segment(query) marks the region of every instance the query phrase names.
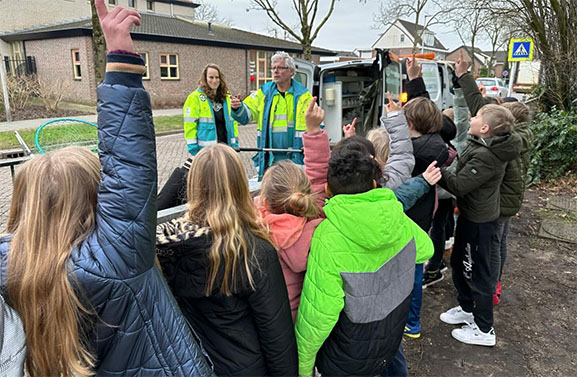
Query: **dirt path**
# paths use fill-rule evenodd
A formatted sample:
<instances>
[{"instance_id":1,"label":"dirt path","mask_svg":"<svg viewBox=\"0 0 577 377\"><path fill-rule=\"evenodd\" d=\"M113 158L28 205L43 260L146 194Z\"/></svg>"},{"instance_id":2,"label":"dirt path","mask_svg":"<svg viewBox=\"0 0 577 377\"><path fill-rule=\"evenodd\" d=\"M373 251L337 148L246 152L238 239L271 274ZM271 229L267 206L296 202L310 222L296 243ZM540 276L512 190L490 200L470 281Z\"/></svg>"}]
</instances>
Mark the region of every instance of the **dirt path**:
<instances>
[{"instance_id":1,"label":"dirt path","mask_svg":"<svg viewBox=\"0 0 577 377\"><path fill-rule=\"evenodd\" d=\"M424 290L422 318L422 336L418 339L403 339L411 376L577 376L577 328L575 321L577 314L577 245L538 237L537 233L542 218L560 215L546 210L547 199L553 195L574 198L577 194L575 180L563 182L557 187L544 187L528 190L520 216L513 219L509 236L509 254L503 277L503 291L500 304L495 307L495 328L497 336L497 345L492 348L465 345L453 339L449 333L456 327L442 323L438 314L458 304L449 269L445 274L445 280Z\"/></svg>"}]
</instances>

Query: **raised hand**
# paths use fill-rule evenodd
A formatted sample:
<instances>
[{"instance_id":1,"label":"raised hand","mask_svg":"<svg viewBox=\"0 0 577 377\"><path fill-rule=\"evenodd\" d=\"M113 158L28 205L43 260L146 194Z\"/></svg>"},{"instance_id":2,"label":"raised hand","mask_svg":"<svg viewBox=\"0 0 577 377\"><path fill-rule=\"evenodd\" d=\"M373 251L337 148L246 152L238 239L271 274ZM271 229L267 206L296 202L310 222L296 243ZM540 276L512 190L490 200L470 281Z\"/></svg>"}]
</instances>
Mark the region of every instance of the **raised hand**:
<instances>
[{"instance_id":1,"label":"raised hand","mask_svg":"<svg viewBox=\"0 0 577 377\"><path fill-rule=\"evenodd\" d=\"M435 161L431 163L423 174L423 177L431 186L434 185L441 179L442 175L440 170L437 166L436 168L437 161Z\"/></svg>"},{"instance_id":2,"label":"raised hand","mask_svg":"<svg viewBox=\"0 0 577 377\"><path fill-rule=\"evenodd\" d=\"M344 126L343 125L343 130L345 137L346 138L357 135L356 134L356 131L355 126L358 118L356 117L355 117L352 122Z\"/></svg>"},{"instance_id":3,"label":"raised hand","mask_svg":"<svg viewBox=\"0 0 577 377\"><path fill-rule=\"evenodd\" d=\"M316 100L317 102L317 98L315 95L310 101L307 109L305 113L305 119L307 132L309 135L317 133L321 131L320 126L324 118L325 111L317 105Z\"/></svg>"},{"instance_id":4,"label":"raised hand","mask_svg":"<svg viewBox=\"0 0 577 377\"><path fill-rule=\"evenodd\" d=\"M95 0L95 5L99 19L105 38L108 50L110 51L117 50L122 50L130 52L134 52L134 45L130 33L130 29L132 25L140 26L140 14L134 10L130 10L119 7L114 8L110 13L105 4L104 0Z\"/></svg>"},{"instance_id":5,"label":"raised hand","mask_svg":"<svg viewBox=\"0 0 577 377\"><path fill-rule=\"evenodd\" d=\"M462 51L461 51L458 58L455 63L455 69L457 77L460 78L463 74L467 73L469 64L467 60L466 61L464 57Z\"/></svg>"},{"instance_id":6,"label":"raised hand","mask_svg":"<svg viewBox=\"0 0 577 377\"><path fill-rule=\"evenodd\" d=\"M231 108L235 110L237 110L242 104L242 103L240 99L240 94L236 95L238 96L231 96Z\"/></svg>"},{"instance_id":7,"label":"raised hand","mask_svg":"<svg viewBox=\"0 0 577 377\"><path fill-rule=\"evenodd\" d=\"M415 56L415 54L413 54L412 59L409 59L406 61L407 73L409 80L412 80L419 77L422 77L422 68L421 64L417 63Z\"/></svg>"},{"instance_id":8,"label":"raised hand","mask_svg":"<svg viewBox=\"0 0 577 377\"><path fill-rule=\"evenodd\" d=\"M390 93L391 92L387 92L388 103L385 105L385 109L387 113L387 114L392 112L394 111L398 111L402 109L393 99Z\"/></svg>"}]
</instances>

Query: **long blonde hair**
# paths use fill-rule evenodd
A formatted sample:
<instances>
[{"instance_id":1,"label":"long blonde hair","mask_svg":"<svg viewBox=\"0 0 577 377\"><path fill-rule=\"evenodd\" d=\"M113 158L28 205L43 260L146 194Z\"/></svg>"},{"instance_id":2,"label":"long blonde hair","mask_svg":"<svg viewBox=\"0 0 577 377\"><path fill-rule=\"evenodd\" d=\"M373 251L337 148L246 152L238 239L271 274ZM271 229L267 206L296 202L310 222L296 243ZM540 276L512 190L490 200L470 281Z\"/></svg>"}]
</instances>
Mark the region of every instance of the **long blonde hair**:
<instances>
[{"instance_id":1,"label":"long blonde hair","mask_svg":"<svg viewBox=\"0 0 577 377\"><path fill-rule=\"evenodd\" d=\"M271 213L277 214L288 213L300 217L304 217L308 219L314 219L319 217L320 211L316 201L316 196L311 193L311 183L302 168L298 166L293 162L289 160L284 160L269 168L265 173L262 180L261 191L261 200L265 200Z\"/></svg>"},{"instance_id":2,"label":"long blonde hair","mask_svg":"<svg viewBox=\"0 0 577 377\"><path fill-rule=\"evenodd\" d=\"M388 133L385 128L376 128L378 129L373 129L368 132L366 138L371 141L375 149L375 158L379 164L383 167L385 166L390 154L390 138Z\"/></svg>"},{"instance_id":3,"label":"long blonde hair","mask_svg":"<svg viewBox=\"0 0 577 377\"><path fill-rule=\"evenodd\" d=\"M254 283L250 267L251 262L254 258L254 245L251 240L254 235L270 242L270 237L264 224L258 216L249 192L247 179L242 160L232 148L223 144L217 144L202 149L194 158L188 175L187 186L189 220L198 225L211 227L212 243L208 256L210 265L206 291L207 296L212 293L218 276L220 293L229 296L238 291L240 282L249 284L254 290Z\"/></svg>"},{"instance_id":4,"label":"long blonde hair","mask_svg":"<svg viewBox=\"0 0 577 377\"><path fill-rule=\"evenodd\" d=\"M82 325L90 312L80 301L70 277L69 259L73 249L90 234L94 227L98 185L100 178L100 164L96 156L87 150L75 147L70 147L35 157L20 168L14 183L14 191L7 226L8 232L12 233L11 249L8 256L7 277L7 290L10 301L22 319L26 336L27 347L26 366L30 376L58 375L63 376L86 376L93 375L94 357L88 348Z\"/></svg>"}]
</instances>

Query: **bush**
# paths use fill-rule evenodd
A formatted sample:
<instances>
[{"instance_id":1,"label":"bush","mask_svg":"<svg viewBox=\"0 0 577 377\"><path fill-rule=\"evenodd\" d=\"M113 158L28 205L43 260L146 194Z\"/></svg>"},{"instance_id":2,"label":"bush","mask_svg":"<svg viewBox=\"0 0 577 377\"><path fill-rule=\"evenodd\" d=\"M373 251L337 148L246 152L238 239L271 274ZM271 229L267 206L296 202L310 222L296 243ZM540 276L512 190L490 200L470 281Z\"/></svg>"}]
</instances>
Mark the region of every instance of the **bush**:
<instances>
[{"instance_id":1,"label":"bush","mask_svg":"<svg viewBox=\"0 0 577 377\"><path fill-rule=\"evenodd\" d=\"M540 181L560 177L574 172L577 165L577 107L570 110L559 110L555 108L548 113L543 113L536 116L532 126L535 138L528 175L528 183L531 184Z\"/></svg>"},{"instance_id":2,"label":"bush","mask_svg":"<svg viewBox=\"0 0 577 377\"><path fill-rule=\"evenodd\" d=\"M6 76L6 84L8 92L8 98L12 110L17 111L25 108L30 98L34 93L37 86L37 82L35 76L26 76L20 77ZM0 88L0 100L3 108L3 93Z\"/></svg>"},{"instance_id":3,"label":"bush","mask_svg":"<svg viewBox=\"0 0 577 377\"><path fill-rule=\"evenodd\" d=\"M55 111L58 109L59 105L62 100L67 88L65 85L63 80L54 80L46 79L42 80L38 79L35 93L42 102L44 106L47 111Z\"/></svg>"}]
</instances>

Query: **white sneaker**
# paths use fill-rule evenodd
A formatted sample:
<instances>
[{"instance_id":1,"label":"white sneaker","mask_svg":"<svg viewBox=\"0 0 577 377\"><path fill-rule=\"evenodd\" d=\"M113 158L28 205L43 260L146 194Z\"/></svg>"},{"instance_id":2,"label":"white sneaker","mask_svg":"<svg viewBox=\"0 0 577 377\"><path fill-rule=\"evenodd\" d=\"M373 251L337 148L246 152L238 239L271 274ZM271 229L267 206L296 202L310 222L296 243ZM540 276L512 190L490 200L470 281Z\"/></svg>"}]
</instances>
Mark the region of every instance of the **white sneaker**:
<instances>
[{"instance_id":1,"label":"white sneaker","mask_svg":"<svg viewBox=\"0 0 577 377\"><path fill-rule=\"evenodd\" d=\"M450 239L445 241L445 250L447 250L451 248L454 244L454 237L450 237Z\"/></svg>"},{"instance_id":2,"label":"white sneaker","mask_svg":"<svg viewBox=\"0 0 577 377\"><path fill-rule=\"evenodd\" d=\"M457 305L457 307L452 308L445 312L440 315L440 320L446 323L454 325L459 324L465 324L474 323L474 318L473 314L463 311L461 307Z\"/></svg>"},{"instance_id":3,"label":"white sneaker","mask_svg":"<svg viewBox=\"0 0 577 377\"><path fill-rule=\"evenodd\" d=\"M461 342L468 344L484 346L495 346L496 342L496 336L493 328L491 328L489 332L485 333L480 330L474 322L464 326L460 329L454 329L451 334L455 339Z\"/></svg>"}]
</instances>

